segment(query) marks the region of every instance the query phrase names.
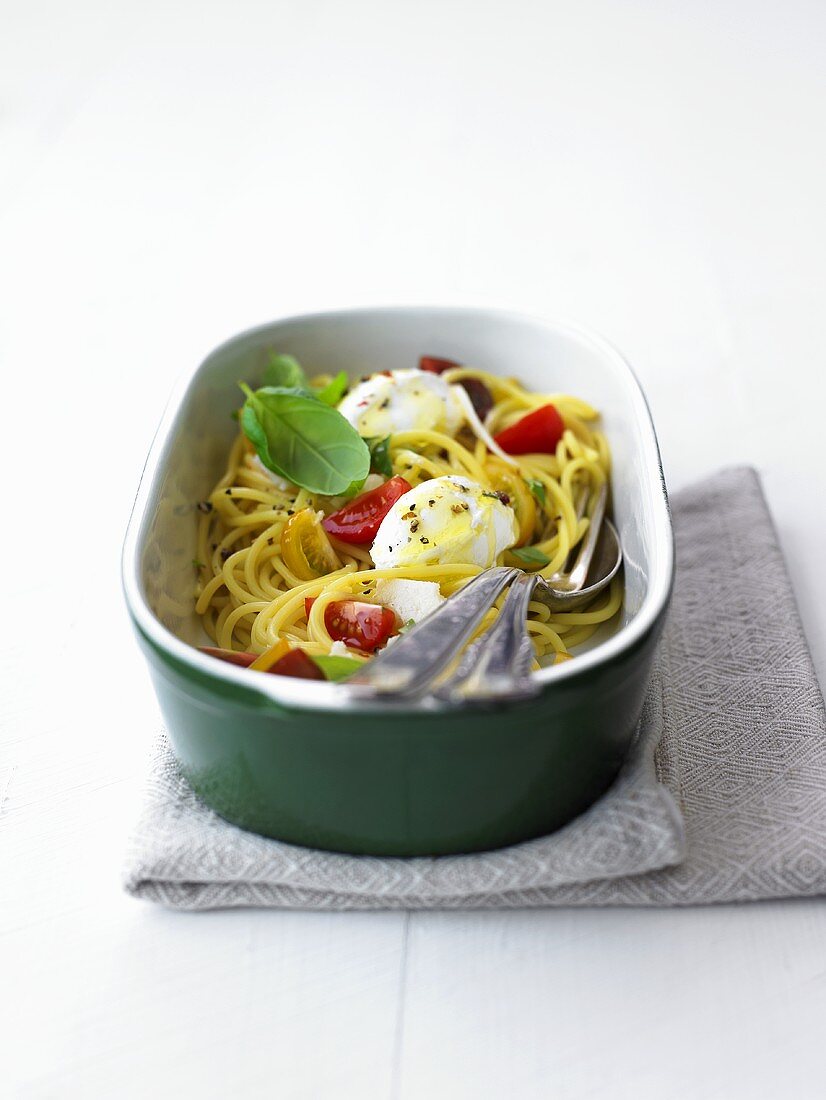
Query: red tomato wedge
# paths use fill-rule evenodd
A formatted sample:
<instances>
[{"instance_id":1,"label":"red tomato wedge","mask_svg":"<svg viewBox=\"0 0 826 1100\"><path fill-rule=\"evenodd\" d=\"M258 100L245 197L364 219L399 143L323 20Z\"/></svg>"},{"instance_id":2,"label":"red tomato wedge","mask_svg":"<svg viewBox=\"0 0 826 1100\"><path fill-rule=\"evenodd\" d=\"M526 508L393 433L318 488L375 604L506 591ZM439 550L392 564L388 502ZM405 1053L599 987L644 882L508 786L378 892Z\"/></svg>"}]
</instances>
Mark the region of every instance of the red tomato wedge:
<instances>
[{"instance_id":1,"label":"red tomato wedge","mask_svg":"<svg viewBox=\"0 0 826 1100\"><path fill-rule=\"evenodd\" d=\"M256 660L257 655L253 653L235 651L213 647L201 646L200 651L215 658L243 667L248 667L252 662Z\"/></svg>"},{"instance_id":2,"label":"red tomato wedge","mask_svg":"<svg viewBox=\"0 0 826 1100\"><path fill-rule=\"evenodd\" d=\"M346 543L357 544L370 542L374 539L383 520L394 503L412 488L409 481L397 475L375 489L361 495L336 512L325 518L321 524L327 533Z\"/></svg>"},{"instance_id":3,"label":"red tomato wedge","mask_svg":"<svg viewBox=\"0 0 826 1100\"><path fill-rule=\"evenodd\" d=\"M396 618L393 611L379 605L353 600L331 602L325 609L324 620L327 631L332 639L342 641L349 647L365 652L372 652L387 641L396 628Z\"/></svg>"},{"instance_id":4,"label":"red tomato wedge","mask_svg":"<svg viewBox=\"0 0 826 1100\"><path fill-rule=\"evenodd\" d=\"M316 663L305 653L299 649L293 649L275 663L267 672L284 676L317 680L326 680L326 676Z\"/></svg>"},{"instance_id":5,"label":"red tomato wedge","mask_svg":"<svg viewBox=\"0 0 826 1100\"><path fill-rule=\"evenodd\" d=\"M295 649L289 651L272 666L264 671L268 674L273 673L283 675L324 681L326 677L318 665L301 650ZM233 651L214 647L200 647L200 651L216 658L243 667L249 667L259 656L253 653Z\"/></svg>"},{"instance_id":6,"label":"red tomato wedge","mask_svg":"<svg viewBox=\"0 0 826 1100\"><path fill-rule=\"evenodd\" d=\"M506 452L513 455L532 453L553 453L564 431L564 422L554 405L548 404L533 411L496 435L493 440Z\"/></svg>"},{"instance_id":7,"label":"red tomato wedge","mask_svg":"<svg viewBox=\"0 0 826 1100\"><path fill-rule=\"evenodd\" d=\"M458 362L448 359L429 356L421 356L419 362L419 369L433 373L440 374L447 370L456 368L460 366Z\"/></svg>"}]
</instances>

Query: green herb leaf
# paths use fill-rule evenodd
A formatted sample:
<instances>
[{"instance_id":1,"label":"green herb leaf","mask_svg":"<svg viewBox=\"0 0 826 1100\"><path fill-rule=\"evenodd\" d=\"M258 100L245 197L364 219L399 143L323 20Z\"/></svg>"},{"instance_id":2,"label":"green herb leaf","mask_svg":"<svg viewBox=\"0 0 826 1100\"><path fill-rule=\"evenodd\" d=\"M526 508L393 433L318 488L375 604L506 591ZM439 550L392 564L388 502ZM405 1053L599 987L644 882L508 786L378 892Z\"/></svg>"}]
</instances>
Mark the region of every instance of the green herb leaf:
<instances>
[{"instance_id":1,"label":"green herb leaf","mask_svg":"<svg viewBox=\"0 0 826 1100\"><path fill-rule=\"evenodd\" d=\"M254 392L242 382L241 387L247 398L241 418L242 427L265 466L281 477L312 492L328 496L340 495L348 491L354 482L365 478L370 469L370 451L356 431L338 411L306 394L302 389L285 387L264 387Z\"/></svg>"},{"instance_id":2,"label":"green herb leaf","mask_svg":"<svg viewBox=\"0 0 826 1100\"><path fill-rule=\"evenodd\" d=\"M364 485L366 478L359 478L361 479L354 480L347 489L338 496L343 496L345 499L350 500L357 496L361 491Z\"/></svg>"},{"instance_id":3,"label":"green herb leaf","mask_svg":"<svg viewBox=\"0 0 826 1100\"><path fill-rule=\"evenodd\" d=\"M393 476L393 471L389 451L390 435L383 438L379 437L364 438L364 442L370 450L370 469L389 478Z\"/></svg>"},{"instance_id":4,"label":"green herb leaf","mask_svg":"<svg viewBox=\"0 0 826 1100\"><path fill-rule=\"evenodd\" d=\"M199 570L205 567L205 563L197 559L193 558L192 560L192 564L195 569Z\"/></svg>"},{"instance_id":5,"label":"green herb leaf","mask_svg":"<svg viewBox=\"0 0 826 1100\"><path fill-rule=\"evenodd\" d=\"M264 386L307 388L307 380L303 370L295 358L286 354L279 354L272 352L263 373Z\"/></svg>"},{"instance_id":6,"label":"green herb leaf","mask_svg":"<svg viewBox=\"0 0 826 1100\"><path fill-rule=\"evenodd\" d=\"M406 621L398 630L398 634L402 635L409 631L412 627L416 625L414 620L411 618Z\"/></svg>"},{"instance_id":7,"label":"green herb leaf","mask_svg":"<svg viewBox=\"0 0 826 1100\"><path fill-rule=\"evenodd\" d=\"M360 668L364 662L357 659L333 655L320 655L311 657L328 679L332 681L341 681L346 679Z\"/></svg>"},{"instance_id":8,"label":"green herb leaf","mask_svg":"<svg viewBox=\"0 0 826 1100\"><path fill-rule=\"evenodd\" d=\"M348 387L349 381L346 372L342 371L324 387L318 390L312 391L314 396L320 401L331 406L336 406L344 395Z\"/></svg>"},{"instance_id":9,"label":"green herb leaf","mask_svg":"<svg viewBox=\"0 0 826 1100\"><path fill-rule=\"evenodd\" d=\"M527 564L539 567L544 567L550 563L550 558L535 546L528 546L511 550L510 553L519 560Z\"/></svg>"},{"instance_id":10,"label":"green herb leaf","mask_svg":"<svg viewBox=\"0 0 826 1100\"><path fill-rule=\"evenodd\" d=\"M546 504L546 487L540 480L532 478L526 479L529 489L540 505L544 508Z\"/></svg>"}]
</instances>

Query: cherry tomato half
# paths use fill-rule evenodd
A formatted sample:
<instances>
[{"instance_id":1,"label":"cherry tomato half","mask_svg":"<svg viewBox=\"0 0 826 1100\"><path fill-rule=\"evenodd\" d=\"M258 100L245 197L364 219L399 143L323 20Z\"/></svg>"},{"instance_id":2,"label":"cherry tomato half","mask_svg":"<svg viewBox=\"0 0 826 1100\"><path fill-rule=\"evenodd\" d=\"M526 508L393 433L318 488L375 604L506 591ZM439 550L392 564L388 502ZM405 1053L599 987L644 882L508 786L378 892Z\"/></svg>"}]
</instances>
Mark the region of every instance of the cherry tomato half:
<instances>
[{"instance_id":1,"label":"cherry tomato half","mask_svg":"<svg viewBox=\"0 0 826 1100\"><path fill-rule=\"evenodd\" d=\"M317 664L302 649L292 649L275 663L267 672L278 675L317 680L326 680L326 676Z\"/></svg>"},{"instance_id":2,"label":"cherry tomato half","mask_svg":"<svg viewBox=\"0 0 826 1100\"><path fill-rule=\"evenodd\" d=\"M387 641L396 628L396 618L393 611L379 605L353 600L331 602L325 609L324 618L326 629L333 640L343 641L347 646L365 652L372 652Z\"/></svg>"},{"instance_id":3,"label":"cherry tomato half","mask_svg":"<svg viewBox=\"0 0 826 1100\"><path fill-rule=\"evenodd\" d=\"M272 665L260 670L269 673L318 680L325 680L326 676L315 662L300 649L290 650L285 643L280 643L287 647L288 651ZM247 652L240 652L212 647L200 647L201 651L218 659L243 667L249 667L262 656Z\"/></svg>"},{"instance_id":4,"label":"cherry tomato half","mask_svg":"<svg viewBox=\"0 0 826 1100\"><path fill-rule=\"evenodd\" d=\"M551 403L533 411L496 435L493 440L508 454L553 453L564 431L564 423L558 411Z\"/></svg>"},{"instance_id":5,"label":"cherry tomato half","mask_svg":"<svg viewBox=\"0 0 826 1100\"><path fill-rule=\"evenodd\" d=\"M454 369L460 366L458 362L448 359L429 356L421 356L419 362L419 369L433 373L440 374L447 370Z\"/></svg>"},{"instance_id":6,"label":"cherry tomato half","mask_svg":"<svg viewBox=\"0 0 826 1100\"><path fill-rule=\"evenodd\" d=\"M249 667L256 658L257 655L253 653L234 651L221 648L201 646L200 651L215 658L243 667Z\"/></svg>"},{"instance_id":7,"label":"cherry tomato half","mask_svg":"<svg viewBox=\"0 0 826 1100\"><path fill-rule=\"evenodd\" d=\"M290 518L284 528L281 537L281 554L287 568L301 581L312 580L341 568L341 564L319 522L317 514L310 508L299 511Z\"/></svg>"},{"instance_id":8,"label":"cherry tomato half","mask_svg":"<svg viewBox=\"0 0 826 1100\"><path fill-rule=\"evenodd\" d=\"M354 544L372 542L376 535L380 525L394 503L412 488L409 482L401 476L395 476L376 488L363 494L323 520L322 525L326 532L344 542Z\"/></svg>"}]
</instances>

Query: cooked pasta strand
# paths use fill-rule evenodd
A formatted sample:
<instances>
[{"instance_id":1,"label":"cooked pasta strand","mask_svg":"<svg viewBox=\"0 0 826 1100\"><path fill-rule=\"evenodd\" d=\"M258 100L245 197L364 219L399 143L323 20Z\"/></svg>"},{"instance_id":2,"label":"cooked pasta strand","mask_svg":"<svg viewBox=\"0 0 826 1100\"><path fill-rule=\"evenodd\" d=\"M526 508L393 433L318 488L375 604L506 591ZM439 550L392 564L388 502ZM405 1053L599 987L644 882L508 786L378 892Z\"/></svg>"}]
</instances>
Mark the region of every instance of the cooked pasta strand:
<instances>
[{"instance_id":1,"label":"cooked pasta strand","mask_svg":"<svg viewBox=\"0 0 826 1100\"><path fill-rule=\"evenodd\" d=\"M331 540L342 568L307 582L294 574L281 554L281 536L289 517L306 508L332 511L331 503L270 476L257 460L242 433L231 447L226 470L200 508L197 537L199 574L195 608L208 635L222 648L244 648L260 654L282 638L311 655L329 654L334 643L325 624L325 609L333 602L351 597L375 602L375 584L382 579L436 580L443 596L450 596L481 570L474 564L433 564L374 569L368 547ZM589 509L599 488L610 476L610 448L597 424L598 412L581 399L563 394L538 394L527 391L516 381L464 366L444 374L449 383L475 378L486 386L495 401L484 423L493 435L543 405L554 403L566 426L554 454L515 455L516 470L534 495L536 516L529 544L549 560L539 571L545 578L562 568L588 528L587 514L578 520L575 502L582 486L590 488ZM496 490L494 469L483 441L463 431L458 439L439 431L410 430L390 435L389 454L393 470L415 485L432 478L453 474L479 483L487 490ZM565 659L600 626L618 614L624 594L619 580L589 606L573 612L554 612L538 599L529 604L527 625L540 665ZM524 561L506 551L499 560L524 567ZM481 629L488 627L499 612L492 608ZM315 598L308 615L305 598ZM366 655L352 651L357 660Z\"/></svg>"}]
</instances>

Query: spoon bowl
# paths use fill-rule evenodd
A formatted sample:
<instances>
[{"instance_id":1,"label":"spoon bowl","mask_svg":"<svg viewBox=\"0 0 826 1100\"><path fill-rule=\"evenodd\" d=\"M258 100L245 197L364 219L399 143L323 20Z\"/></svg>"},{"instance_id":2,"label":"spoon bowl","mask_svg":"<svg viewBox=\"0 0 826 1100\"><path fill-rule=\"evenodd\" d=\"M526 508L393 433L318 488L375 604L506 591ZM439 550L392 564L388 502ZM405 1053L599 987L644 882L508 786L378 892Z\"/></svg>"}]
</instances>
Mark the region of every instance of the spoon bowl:
<instances>
[{"instance_id":1,"label":"spoon bowl","mask_svg":"<svg viewBox=\"0 0 826 1100\"><path fill-rule=\"evenodd\" d=\"M567 589L558 581L551 582L539 577L533 593L534 599L545 604L553 611L570 611L585 604L610 584L621 568L623 558L619 535L613 523L608 518L603 518L593 554L588 569L584 586L577 589Z\"/></svg>"}]
</instances>

